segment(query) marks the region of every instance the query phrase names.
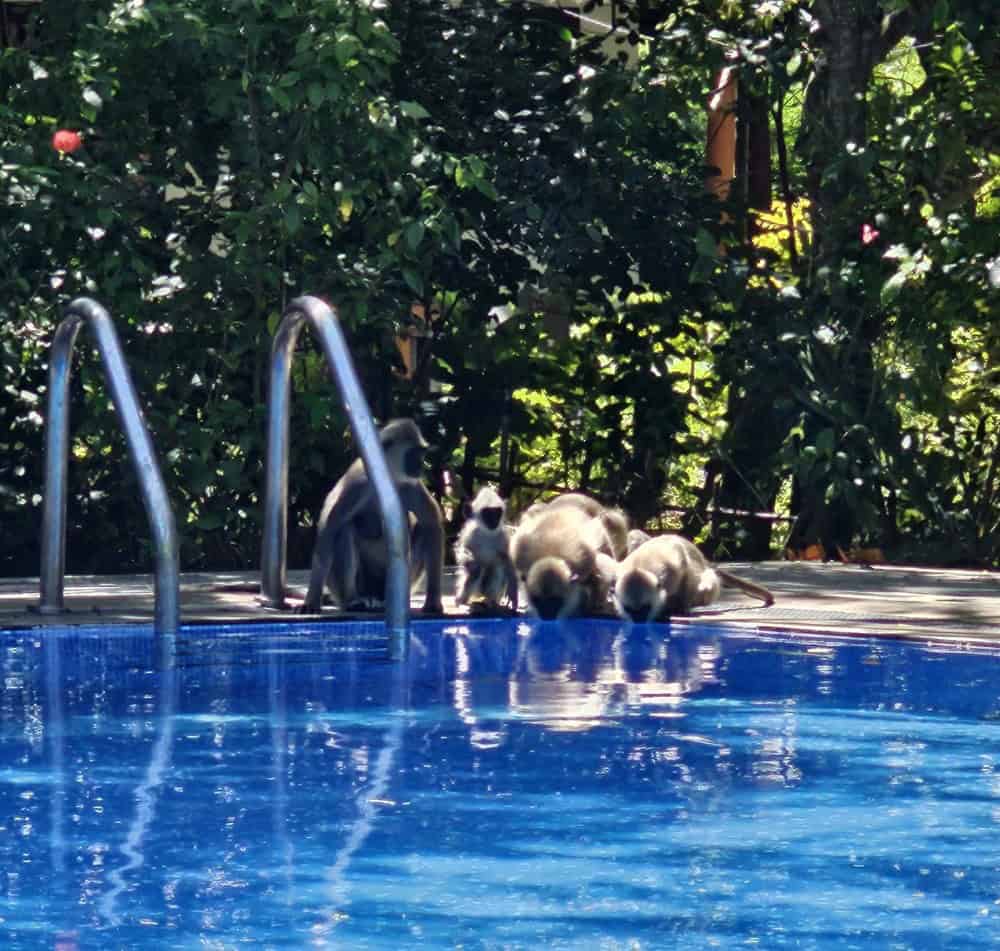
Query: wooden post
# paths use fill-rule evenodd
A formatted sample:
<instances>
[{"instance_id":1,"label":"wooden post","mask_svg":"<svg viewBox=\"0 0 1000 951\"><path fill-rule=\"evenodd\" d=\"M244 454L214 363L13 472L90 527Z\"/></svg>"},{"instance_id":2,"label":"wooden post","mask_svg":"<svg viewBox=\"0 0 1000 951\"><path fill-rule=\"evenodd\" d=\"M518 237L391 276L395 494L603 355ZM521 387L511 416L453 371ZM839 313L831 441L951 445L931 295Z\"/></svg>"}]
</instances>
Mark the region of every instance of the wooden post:
<instances>
[{"instance_id":1,"label":"wooden post","mask_svg":"<svg viewBox=\"0 0 1000 951\"><path fill-rule=\"evenodd\" d=\"M736 119L737 83L735 67L725 67L717 76L708 105L709 112L706 151L706 166L718 169L718 173L710 173L706 179L706 189L722 200L728 197L731 185L736 173Z\"/></svg>"}]
</instances>

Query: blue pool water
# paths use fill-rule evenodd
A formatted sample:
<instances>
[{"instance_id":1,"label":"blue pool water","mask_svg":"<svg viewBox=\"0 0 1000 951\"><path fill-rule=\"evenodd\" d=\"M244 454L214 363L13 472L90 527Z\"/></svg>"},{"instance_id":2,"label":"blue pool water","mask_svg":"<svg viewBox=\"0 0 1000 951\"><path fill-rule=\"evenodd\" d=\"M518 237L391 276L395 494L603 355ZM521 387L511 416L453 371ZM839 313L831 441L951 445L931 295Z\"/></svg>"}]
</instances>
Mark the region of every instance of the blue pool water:
<instances>
[{"instance_id":1,"label":"blue pool water","mask_svg":"<svg viewBox=\"0 0 1000 951\"><path fill-rule=\"evenodd\" d=\"M417 623L409 661L388 661L378 624L252 629L188 629L172 644L142 632L0 633L4 686L0 703L0 947L5 949L254 948L544 948L981 949L1000 945L1000 653L946 651L887 641L753 636L706 626L628 628L612 622L576 622L567 626L484 621L469 625Z\"/></svg>"}]
</instances>

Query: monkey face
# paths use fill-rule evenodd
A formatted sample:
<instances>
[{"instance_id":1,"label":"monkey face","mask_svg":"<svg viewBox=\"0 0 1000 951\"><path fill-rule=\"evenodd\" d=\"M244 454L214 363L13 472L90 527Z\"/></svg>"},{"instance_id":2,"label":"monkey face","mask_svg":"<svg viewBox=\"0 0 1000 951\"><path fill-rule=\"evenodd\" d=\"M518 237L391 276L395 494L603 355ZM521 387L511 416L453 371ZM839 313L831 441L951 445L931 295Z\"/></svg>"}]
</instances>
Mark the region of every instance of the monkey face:
<instances>
[{"instance_id":1,"label":"monkey face","mask_svg":"<svg viewBox=\"0 0 1000 951\"><path fill-rule=\"evenodd\" d=\"M564 599L559 596L550 596L548 597L537 597L531 598L531 603L536 610L540 618L544 620L555 620L559 615L564 603Z\"/></svg>"},{"instance_id":2,"label":"monkey face","mask_svg":"<svg viewBox=\"0 0 1000 951\"><path fill-rule=\"evenodd\" d=\"M627 534L627 553L630 554L652 537L640 529L632 529Z\"/></svg>"},{"instance_id":3,"label":"monkey face","mask_svg":"<svg viewBox=\"0 0 1000 951\"><path fill-rule=\"evenodd\" d=\"M479 511L479 517L484 526L491 531L496 531L503 516L503 507L487 507Z\"/></svg>"},{"instance_id":4,"label":"monkey face","mask_svg":"<svg viewBox=\"0 0 1000 951\"><path fill-rule=\"evenodd\" d=\"M551 620L568 617L577 611L581 597L579 581L563 560L552 557L548 557L539 560L532 566L525 580L529 604L542 620Z\"/></svg>"},{"instance_id":5,"label":"monkey face","mask_svg":"<svg viewBox=\"0 0 1000 951\"><path fill-rule=\"evenodd\" d=\"M403 471L408 478L416 479L420 477L423 471L424 457L424 448L420 446L411 446L404 451L403 458Z\"/></svg>"},{"instance_id":6,"label":"monkey face","mask_svg":"<svg viewBox=\"0 0 1000 951\"><path fill-rule=\"evenodd\" d=\"M636 624L643 624L656 619L653 616L653 605L649 602L644 602L626 605L619 603L617 604L619 616L626 620Z\"/></svg>"},{"instance_id":7,"label":"monkey face","mask_svg":"<svg viewBox=\"0 0 1000 951\"><path fill-rule=\"evenodd\" d=\"M422 475L425 452L428 446L416 424L410 419L391 420L380 432L380 439L390 467L396 478L419 479Z\"/></svg>"},{"instance_id":8,"label":"monkey face","mask_svg":"<svg viewBox=\"0 0 1000 951\"><path fill-rule=\"evenodd\" d=\"M640 570L632 570L621 576L615 587L615 604L620 617L635 623L643 623L654 620L660 615L663 605L663 596L658 587L656 577L649 572Z\"/></svg>"},{"instance_id":9,"label":"monkey face","mask_svg":"<svg viewBox=\"0 0 1000 951\"><path fill-rule=\"evenodd\" d=\"M391 440L382 444L389 467L397 479L419 479L422 475L425 451L423 446L400 440Z\"/></svg>"},{"instance_id":10,"label":"monkey face","mask_svg":"<svg viewBox=\"0 0 1000 951\"><path fill-rule=\"evenodd\" d=\"M496 531L502 521L505 509L505 502L495 490L487 485L480 489L475 498L466 510L466 516L477 520L488 531Z\"/></svg>"}]
</instances>

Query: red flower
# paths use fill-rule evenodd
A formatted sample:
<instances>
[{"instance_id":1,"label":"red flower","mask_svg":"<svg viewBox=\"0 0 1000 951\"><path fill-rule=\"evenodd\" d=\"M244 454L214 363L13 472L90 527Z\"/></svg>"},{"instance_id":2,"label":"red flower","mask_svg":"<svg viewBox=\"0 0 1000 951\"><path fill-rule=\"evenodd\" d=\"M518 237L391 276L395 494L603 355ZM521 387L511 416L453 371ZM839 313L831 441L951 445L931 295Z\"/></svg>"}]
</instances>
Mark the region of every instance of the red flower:
<instances>
[{"instance_id":1,"label":"red flower","mask_svg":"<svg viewBox=\"0 0 1000 951\"><path fill-rule=\"evenodd\" d=\"M64 129L60 129L53 134L52 141L53 148L61 153L71 153L76 151L82 144L82 138L77 132Z\"/></svg>"},{"instance_id":2,"label":"red flower","mask_svg":"<svg viewBox=\"0 0 1000 951\"><path fill-rule=\"evenodd\" d=\"M879 237L880 232L871 225L867 223L864 223L861 228L860 236L862 244L868 245L874 242Z\"/></svg>"}]
</instances>

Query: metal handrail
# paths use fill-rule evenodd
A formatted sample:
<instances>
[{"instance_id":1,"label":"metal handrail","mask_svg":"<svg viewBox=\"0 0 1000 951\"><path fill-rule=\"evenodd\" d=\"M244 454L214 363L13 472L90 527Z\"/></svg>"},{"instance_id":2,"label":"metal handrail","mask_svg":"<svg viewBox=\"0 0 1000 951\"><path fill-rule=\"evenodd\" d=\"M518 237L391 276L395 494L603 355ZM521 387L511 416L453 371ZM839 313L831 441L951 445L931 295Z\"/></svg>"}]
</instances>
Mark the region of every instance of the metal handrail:
<instances>
[{"instance_id":1,"label":"metal handrail","mask_svg":"<svg viewBox=\"0 0 1000 951\"><path fill-rule=\"evenodd\" d=\"M154 540L155 552L154 586L155 590L154 627L160 633L175 634L179 626L179 550L174 517L139 402L113 322L106 309L90 298L78 298L70 304L50 346L49 390L47 400L45 467L39 612L47 615L64 612L65 538L69 432L69 383L74 345L81 326L86 322L95 336L113 403L126 437Z\"/></svg>"},{"instance_id":2,"label":"metal handrail","mask_svg":"<svg viewBox=\"0 0 1000 951\"><path fill-rule=\"evenodd\" d=\"M261 594L263 603L276 607L284 606L286 575L289 418L291 361L299 335L306 321L312 326L329 364L380 508L388 554L388 565L385 598L386 609L385 622L393 647L404 647L409 628L409 593L410 589L408 521L387 465L369 407L360 385L334 309L314 296L301 296L290 302L275 334L272 346L269 384L265 506L261 569Z\"/></svg>"}]
</instances>

